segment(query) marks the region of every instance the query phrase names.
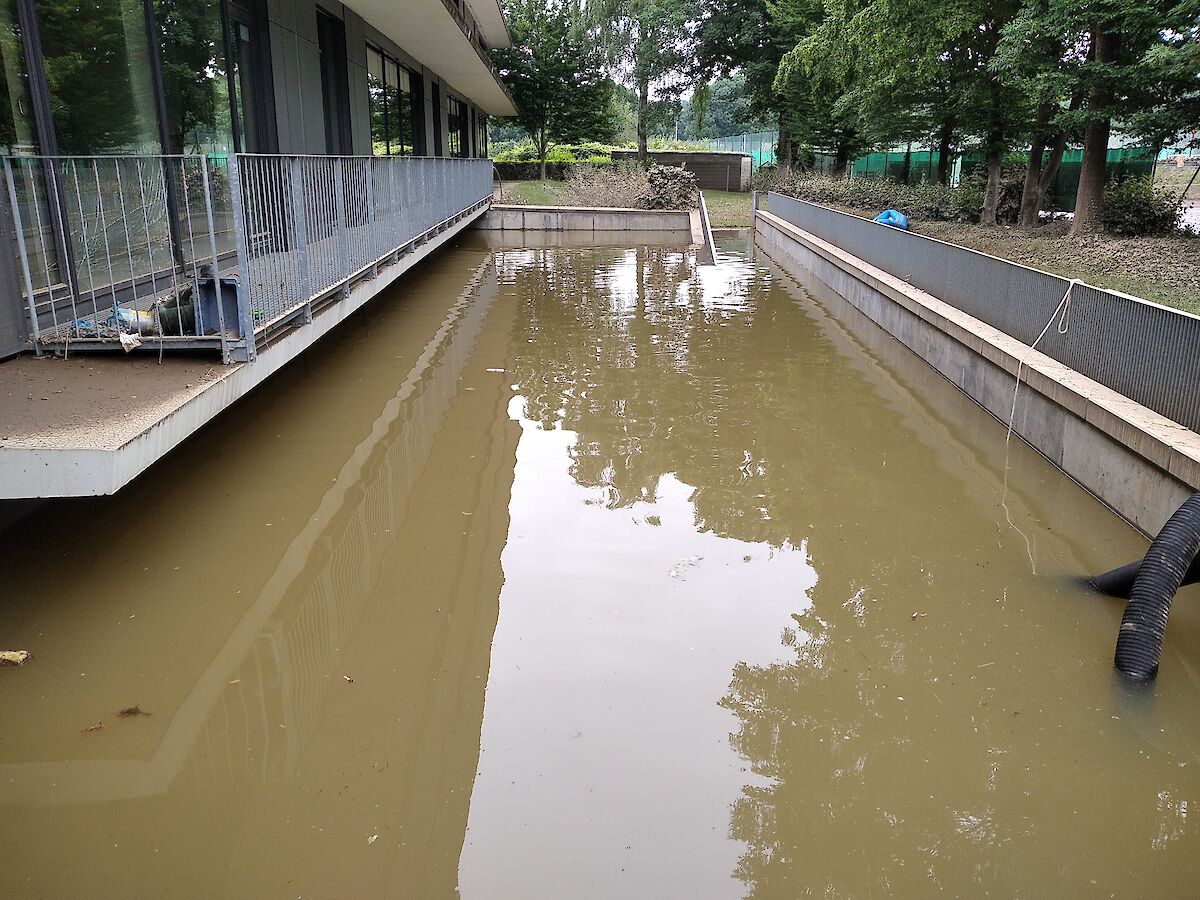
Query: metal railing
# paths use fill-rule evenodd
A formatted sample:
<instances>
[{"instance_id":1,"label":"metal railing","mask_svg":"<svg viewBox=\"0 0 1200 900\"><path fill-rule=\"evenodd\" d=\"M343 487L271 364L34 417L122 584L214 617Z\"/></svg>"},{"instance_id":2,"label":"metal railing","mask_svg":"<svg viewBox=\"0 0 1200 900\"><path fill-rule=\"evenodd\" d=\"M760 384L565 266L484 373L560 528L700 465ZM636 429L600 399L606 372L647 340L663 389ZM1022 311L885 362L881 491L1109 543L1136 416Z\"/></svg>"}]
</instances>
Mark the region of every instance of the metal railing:
<instances>
[{"instance_id":1,"label":"metal railing","mask_svg":"<svg viewBox=\"0 0 1200 900\"><path fill-rule=\"evenodd\" d=\"M484 159L238 155L211 156L9 157L3 159L6 195L15 228L23 298L33 345L99 349L136 346L143 341L158 349L219 348L224 361L254 359L256 346L274 329L311 316L316 306L344 295L356 278L372 276L383 266L488 202L491 195L491 161Z\"/></svg>"},{"instance_id":2,"label":"metal railing","mask_svg":"<svg viewBox=\"0 0 1200 900\"><path fill-rule=\"evenodd\" d=\"M137 344L142 337L173 338L188 346L218 346L227 352L231 338L219 303L209 307L206 321L201 282L224 267L234 248L227 158L195 156L17 157L3 158L6 198L13 220L20 266L21 289L35 346L77 343Z\"/></svg>"},{"instance_id":3,"label":"metal railing","mask_svg":"<svg viewBox=\"0 0 1200 900\"><path fill-rule=\"evenodd\" d=\"M243 201L233 207L246 314L243 330L260 334L300 315L311 316L313 305L337 296L359 277L368 276L414 244L448 226L451 222L486 203L491 197L492 163L485 159L241 155L232 174L233 190Z\"/></svg>"},{"instance_id":4,"label":"metal railing","mask_svg":"<svg viewBox=\"0 0 1200 900\"><path fill-rule=\"evenodd\" d=\"M874 223L870 220L771 192L767 199L767 211L952 305L1027 344L1033 343L1056 311L1071 281L951 244ZM1069 325L1064 334L1051 327L1038 345L1038 350L1092 379L1196 432L1200 427L1200 317L1121 294L1077 283L1072 290Z\"/></svg>"}]
</instances>

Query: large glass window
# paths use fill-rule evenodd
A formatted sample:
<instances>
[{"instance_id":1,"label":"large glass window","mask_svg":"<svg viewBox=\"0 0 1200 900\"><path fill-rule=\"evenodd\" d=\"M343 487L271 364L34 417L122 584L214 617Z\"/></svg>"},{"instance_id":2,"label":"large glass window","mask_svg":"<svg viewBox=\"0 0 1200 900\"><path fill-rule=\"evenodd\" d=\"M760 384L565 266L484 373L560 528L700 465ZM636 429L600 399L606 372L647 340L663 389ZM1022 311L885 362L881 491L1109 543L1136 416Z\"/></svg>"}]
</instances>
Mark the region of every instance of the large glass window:
<instances>
[{"instance_id":1,"label":"large glass window","mask_svg":"<svg viewBox=\"0 0 1200 900\"><path fill-rule=\"evenodd\" d=\"M154 154L162 152L158 136L144 9L140 0L37 0L41 44L59 153L66 154Z\"/></svg>"},{"instance_id":2,"label":"large glass window","mask_svg":"<svg viewBox=\"0 0 1200 900\"><path fill-rule=\"evenodd\" d=\"M447 132L448 154L453 157L461 157L468 156L470 149L468 131L467 109L464 103L456 98L449 96L447 107Z\"/></svg>"},{"instance_id":3,"label":"large glass window","mask_svg":"<svg viewBox=\"0 0 1200 900\"><path fill-rule=\"evenodd\" d=\"M0 83L0 154L36 153L38 149L33 119L28 75L25 65L22 43L22 34L17 12L15 0L0 3L0 63L3 67L3 79Z\"/></svg>"},{"instance_id":4,"label":"large glass window","mask_svg":"<svg viewBox=\"0 0 1200 900\"><path fill-rule=\"evenodd\" d=\"M487 127L487 116L476 109L475 155L479 158L486 158L488 154Z\"/></svg>"},{"instance_id":5,"label":"large glass window","mask_svg":"<svg viewBox=\"0 0 1200 900\"><path fill-rule=\"evenodd\" d=\"M368 46L367 51L368 86L373 155L414 155L414 122L415 110L412 75L392 58L376 48Z\"/></svg>"},{"instance_id":6,"label":"large glass window","mask_svg":"<svg viewBox=\"0 0 1200 900\"><path fill-rule=\"evenodd\" d=\"M159 34L166 117L165 130L169 152L223 154L234 150L225 55L219 4L216 0L154 0L155 21Z\"/></svg>"}]
</instances>

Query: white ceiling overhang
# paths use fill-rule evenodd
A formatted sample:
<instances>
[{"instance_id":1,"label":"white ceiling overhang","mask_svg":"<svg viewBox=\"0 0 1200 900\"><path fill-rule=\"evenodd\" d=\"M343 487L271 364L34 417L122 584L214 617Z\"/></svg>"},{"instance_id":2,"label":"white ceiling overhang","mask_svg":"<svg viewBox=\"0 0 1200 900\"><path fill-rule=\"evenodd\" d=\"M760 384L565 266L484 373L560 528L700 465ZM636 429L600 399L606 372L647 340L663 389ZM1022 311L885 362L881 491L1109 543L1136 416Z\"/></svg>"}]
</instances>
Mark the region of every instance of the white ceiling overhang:
<instances>
[{"instance_id":1,"label":"white ceiling overhang","mask_svg":"<svg viewBox=\"0 0 1200 900\"><path fill-rule=\"evenodd\" d=\"M511 116L517 113L511 98L501 84L494 71L441 0L349 0L346 5L440 77L452 88L466 97L491 116ZM478 26L487 42L502 29L504 40L495 42L503 46L508 44L508 32L497 5L493 22L481 17ZM489 0L481 0L480 6L495 5Z\"/></svg>"}]
</instances>

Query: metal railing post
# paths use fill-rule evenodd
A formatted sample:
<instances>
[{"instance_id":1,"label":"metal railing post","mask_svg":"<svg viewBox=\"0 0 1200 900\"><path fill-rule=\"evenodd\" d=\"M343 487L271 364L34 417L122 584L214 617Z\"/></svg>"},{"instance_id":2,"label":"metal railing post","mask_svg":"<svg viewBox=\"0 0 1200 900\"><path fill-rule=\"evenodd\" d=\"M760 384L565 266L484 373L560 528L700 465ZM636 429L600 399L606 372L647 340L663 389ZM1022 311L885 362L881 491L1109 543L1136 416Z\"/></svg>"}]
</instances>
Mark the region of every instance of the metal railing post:
<instances>
[{"instance_id":1,"label":"metal railing post","mask_svg":"<svg viewBox=\"0 0 1200 900\"><path fill-rule=\"evenodd\" d=\"M337 219L342 268L341 277L343 281L347 281L351 273L350 262L349 236L347 228L344 185L343 160L339 157L332 158L334 173L334 203ZM348 284L343 284L343 293L348 292Z\"/></svg>"},{"instance_id":2,"label":"metal railing post","mask_svg":"<svg viewBox=\"0 0 1200 900\"><path fill-rule=\"evenodd\" d=\"M293 157L289 160L288 167L292 213L293 239L297 260L297 270L302 303L309 304L313 298L308 256L308 230L303 188L303 176L300 157ZM306 321L311 323L311 308L306 315Z\"/></svg>"},{"instance_id":3,"label":"metal railing post","mask_svg":"<svg viewBox=\"0 0 1200 900\"><path fill-rule=\"evenodd\" d=\"M40 332L34 299L34 292L30 270L28 255L10 158L4 155L3 164L9 199L14 220L15 232L21 264L34 349L37 356L41 356Z\"/></svg>"},{"instance_id":4,"label":"metal railing post","mask_svg":"<svg viewBox=\"0 0 1200 900\"><path fill-rule=\"evenodd\" d=\"M206 155L201 155L201 177L206 219L211 266L216 297L217 313L223 363L229 363L229 350L224 311L223 292L217 250L211 192L208 168L210 158ZM199 296L195 301L199 306Z\"/></svg>"},{"instance_id":5,"label":"metal railing post","mask_svg":"<svg viewBox=\"0 0 1200 900\"><path fill-rule=\"evenodd\" d=\"M228 163L231 201L236 247L236 253L241 289L238 293L238 304L242 338L245 342L247 362L256 359L255 329L252 311L253 300L249 275L249 251L246 230L243 190L238 153L228 156Z\"/></svg>"}]
</instances>

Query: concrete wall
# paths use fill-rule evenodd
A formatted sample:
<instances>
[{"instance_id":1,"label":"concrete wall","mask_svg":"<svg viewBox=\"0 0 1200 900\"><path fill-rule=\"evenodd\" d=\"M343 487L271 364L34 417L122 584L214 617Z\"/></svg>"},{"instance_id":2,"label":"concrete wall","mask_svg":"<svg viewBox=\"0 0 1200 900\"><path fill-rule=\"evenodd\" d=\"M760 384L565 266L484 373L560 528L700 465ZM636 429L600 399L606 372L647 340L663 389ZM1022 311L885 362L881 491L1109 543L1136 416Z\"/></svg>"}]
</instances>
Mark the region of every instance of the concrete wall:
<instances>
[{"instance_id":1,"label":"concrete wall","mask_svg":"<svg viewBox=\"0 0 1200 900\"><path fill-rule=\"evenodd\" d=\"M607 208L584 208L493 205L474 227L485 230L510 231L643 231L692 233L692 214L688 211L634 210Z\"/></svg>"},{"instance_id":2,"label":"concrete wall","mask_svg":"<svg viewBox=\"0 0 1200 900\"><path fill-rule=\"evenodd\" d=\"M750 189L751 159L749 155L733 153L701 152L652 151L648 154L655 163L666 166L682 166L696 174L699 187L706 189L737 191L746 191ZM612 155L615 160L629 160L638 158L635 150L613 150Z\"/></svg>"},{"instance_id":3,"label":"concrete wall","mask_svg":"<svg viewBox=\"0 0 1200 900\"><path fill-rule=\"evenodd\" d=\"M761 249L828 305L848 304L866 315L1007 425L1012 408L1015 373L1023 363L1021 380L1013 431L1147 536L1155 534L1184 500L1200 487L1200 437L951 306L764 211L756 213L756 232Z\"/></svg>"}]
</instances>

